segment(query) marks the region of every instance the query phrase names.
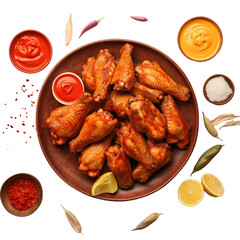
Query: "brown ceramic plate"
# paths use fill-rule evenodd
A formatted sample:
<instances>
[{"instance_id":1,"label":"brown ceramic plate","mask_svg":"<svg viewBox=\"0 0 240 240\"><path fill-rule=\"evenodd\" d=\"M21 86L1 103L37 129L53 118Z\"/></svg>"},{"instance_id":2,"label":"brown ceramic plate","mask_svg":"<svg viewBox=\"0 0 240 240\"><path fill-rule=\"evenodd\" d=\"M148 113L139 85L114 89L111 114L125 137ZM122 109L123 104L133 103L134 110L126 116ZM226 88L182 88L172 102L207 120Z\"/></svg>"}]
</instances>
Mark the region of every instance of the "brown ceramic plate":
<instances>
[{"instance_id":1,"label":"brown ceramic plate","mask_svg":"<svg viewBox=\"0 0 240 240\"><path fill-rule=\"evenodd\" d=\"M208 101L213 104L218 105L223 105L227 103L233 98L235 91L235 87L231 79L224 75L220 74L216 74L212 76L207 79L204 84L203 88L203 92L206 99ZM216 77L224 77L225 80L229 86L232 90L232 94L229 95L225 100L221 101L211 101L208 96L206 92L206 85L210 79L215 78Z\"/></svg>"},{"instance_id":2,"label":"brown ceramic plate","mask_svg":"<svg viewBox=\"0 0 240 240\"><path fill-rule=\"evenodd\" d=\"M97 198L108 200L120 201L125 200L136 199L150 194L158 190L168 183L182 168L189 158L194 148L198 132L199 119L198 118L198 107L195 95L191 85L189 81L181 69L170 58L160 51L148 45L136 41L120 39L106 40L94 42L83 46L70 53L57 63L47 77L40 92L37 106L36 123L39 141L43 152L47 160L56 173L67 183L71 186L85 194L91 196L91 188L95 179L91 179L78 170L78 154L70 153L68 143L61 147L53 146L50 134L45 122L51 111L60 105L54 98L51 90L53 80L60 74L64 72L75 72L81 71L82 66L90 56L97 56L100 49L108 48L118 61L120 55L119 50L127 42L133 45L134 49L132 57L135 66L139 64L144 60L157 61L168 74L174 79L180 83L189 87L191 91L191 97L189 101L185 103L177 101L178 106L189 123L191 128L190 144L186 150L180 150L173 147L173 158L170 163L152 176L147 183L141 184L136 182L133 188L129 190L123 190L119 189L115 194L105 194L97 196ZM109 171L106 166L102 172Z\"/></svg>"},{"instance_id":3,"label":"brown ceramic plate","mask_svg":"<svg viewBox=\"0 0 240 240\"><path fill-rule=\"evenodd\" d=\"M14 175L7 179L3 184L1 188L1 200L3 205L7 211L13 215L17 216L22 217L30 215L36 211L40 205L42 201L42 188L40 183L38 179L35 177L29 174L25 173L20 173L15 175ZM34 183L37 189L38 194L38 198L36 202L33 207L30 208L22 211L20 211L14 208L13 207L10 203L8 197L8 190L11 184L18 179L21 179L19 178L27 179Z\"/></svg>"}]
</instances>

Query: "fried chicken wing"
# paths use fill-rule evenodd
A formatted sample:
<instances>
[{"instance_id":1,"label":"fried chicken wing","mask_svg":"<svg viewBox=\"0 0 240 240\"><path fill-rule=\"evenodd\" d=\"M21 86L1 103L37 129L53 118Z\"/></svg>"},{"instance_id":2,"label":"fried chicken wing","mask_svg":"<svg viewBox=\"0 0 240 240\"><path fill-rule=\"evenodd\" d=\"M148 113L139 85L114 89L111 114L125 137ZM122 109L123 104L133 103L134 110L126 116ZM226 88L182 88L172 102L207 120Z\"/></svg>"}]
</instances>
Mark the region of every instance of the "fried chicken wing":
<instances>
[{"instance_id":1,"label":"fried chicken wing","mask_svg":"<svg viewBox=\"0 0 240 240\"><path fill-rule=\"evenodd\" d=\"M188 123L178 108L178 107L173 98L171 95L166 95L168 96L165 96L161 104L161 109L167 120L167 131L166 140L168 144L176 143L176 144L180 149L184 149L187 145L189 141L190 133L190 127Z\"/></svg>"},{"instance_id":2,"label":"fried chicken wing","mask_svg":"<svg viewBox=\"0 0 240 240\"><path fill-rule=\"evenodd\" d=\"M85 119L83 126L78 136L69 142L70 150L70 151L75 153L78 152L82 151L84 148L90 144L97 142L103 139L113 131L117 123L117 119L113 119L113 115L107 111L103 111L103 109L99 109L98 112L95 112L90 115L88 115Z\"/></svg>"},{"instance_id":3,"label":"fried chicken wing","mask_svg":"<svg viewBox=\"0 0 240 240\"><path fill-rule=\"evenodd\" d=\"M96 102L103 102L107 97L107 95L112 78L116 65L114 57L107 48L104 50L100 50L100 51L96 59L94 69L96 85L96 88L93 95L95 103Z\"/></svg>"},{"instance_id":4,"label":"fried chicken wing","mask_svg":"<svg viewBox=\"0 0 240 240\"><path fill-rule=\"evenodd\" d=\"M130 160L123 150L119 145L114 145L116 146L111 146L105 154L106 154L107 159L107 163L117 180L118 184L121 189L128 189L132 187L133 187L134 182L132 178Z\"/></svg>"},{"instance_id":5,"label":"fried chicken wing","mask_svg":"<svg viewBox=\"0 0 240 240\"><path fill-rule=\"evenodd\" d=\"M188 100L190 96L190 92L189 88L180 84L175 81L161 68L157 62L151 62L147 60L145 60L139 65L135 68L138 78L140 82L148 87L161 90L162 91L168 94L170 94L182 101L186 101Z\"/></svg>"},{"instance_id":6,"label":"fried chicken wing","mask_svg":"<svg viewBox=\"0 0 240 240\"><path fill-rule=\"evenodd\" d=\"M149 179L151 175L164 166L172 159L172 155L171 148L168 144L163 142L159 143L153 143L152 141L148 140L147 143L151 154L158 160L158 164L156 169L150 170L147 169L144 165L140 164L136 167L132 173L133 179L134 179L142 183L144 183Z\"/></svg>"},{"instance_id":7,"label":"fried chicken wing","mask_svg":"<svg viewBox=\"0 0 240 240\"><path fill-rule=\"evenodd\" d=\"M96 87L95 73L94 72L95 64L96 60L95 57L89 57L86 64L83 65L82 70L82 79L86 85L88 89L93 93Z\"/></svg>"},{"instance_id":8,"label":"fried chicken wing","mask_svg":"<svg viewBox=\"0 0 240 240\"><path fill-rule=\"evenodd\" d=\"M130 91L130 95L131 94L135 96L138 95L142 95L143 97L148 98L151 102L156 103L161 103L159 102L163 99L164 93L161 91L156 89L152 89L145 86L146 85L140 84L140 83L136 81L134 85Z\"/></svg>"},{"instance_id":9,"label":"fried chicken wing","mask_svg":"<svg viewBox=\"0 0 240 240\"><path fill-rule=\"evenodd\" d=\"M117 114L117 116L121 117L122 118L127 118L127 116L126 107L130 98L133 98L133 96L127 92L122 93L118 93L118 92L113 91L110 93L110 97L113 111Z\"/></svg>"},{"instance_id":10,"label":"fried chicken wing","mask_svg":"<svg viewBox=\"0 0 240 240\"><path fill-rule=\"evenodd\" d=\"M133 50L133 46L127 43L120 49L120 53L121 55L115 71L113 77L111 81L111 85L115 85L114 86L113 90L121 92L124 91L129 91L133 86L136 80L133 63L131 55Z\"/></svg>"},{"instance_id":11,"label":"fried chicken wing","mask_svg":"<svg viewBox=\"0 0 240 240\"><path fill-rule=\"evenodd\" d=\"M144 98L140 95L137 96L128 100L128 104L126 108L127 113L130 121L137 131L141 133L146 133L146 136L150 139L156 140L157 141L161 141L164 139L166 132L167 124L166 126L166 121L165 117L153 103L148 99Z\"/></svg>"},{"instance_id":12,"label":"fried chicken wing","mask_svg":"<svg viewBox=\"0 0 240 240\"><path fill-rule=\"evenodd\" d=\"M102 140L98 142L92 144L88 146L82 151L80 156L79 159L80 164L79 169L80 170L84 173L91 177L95 177L99 175L104 165L105 159L105 153L109 147L113 137L113 134L110 134Z\"/></svg>"},{"instance_id":13,"label":"fried chicken wing","mask_svg":"<svg viewBox=\"0 0 240 240\"><path fill-rule=\"evenodd\" d=\"M125 153L130 157L136 160L140 163L144 165L147 169L156 169L158 160L151 155L146 142L144 138L133 126L130 122L124 123L123 121L120 129L116 131L118 138L118 140Z\"/></svg>"},{"instance_id":14,"label":"fried chicken wing","mask_svg":"<svg viewBox=\"0 0 240 240\"><path fill-rule=\"evenodd\" d=\"M57 108L51 112L50 116L47 118L46 122L50 130L52 138L53 144L58 145L63 145L67 140L71 139L76 136L79 132L82 126L84 119L87 114L93 107L94 103L93 99L92 94L84 92L81 96L74 104Z\"/></svg>"}]
</instances>

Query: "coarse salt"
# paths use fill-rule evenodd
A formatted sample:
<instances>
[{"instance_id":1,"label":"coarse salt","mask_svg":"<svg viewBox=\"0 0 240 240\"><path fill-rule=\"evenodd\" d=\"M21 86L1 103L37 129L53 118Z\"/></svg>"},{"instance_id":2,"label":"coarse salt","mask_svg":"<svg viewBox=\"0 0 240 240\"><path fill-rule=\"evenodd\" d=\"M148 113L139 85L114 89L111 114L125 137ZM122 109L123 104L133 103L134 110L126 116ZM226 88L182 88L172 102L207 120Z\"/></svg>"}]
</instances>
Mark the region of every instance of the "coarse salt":
<instances>
[{"instance_id":1,"label":"coarse salt","mask_svg":"<svg viewBox=\"0 0 240 240\"><path fill-rule=\"evenodd\" d=\"M218 76L220 77L214 77L209 80L206 85L205 89L207 96L211 101L216 102L220 102L226 100L232 93L232 89L231 89L223 76Z\"/></svg>"}]
</instances>

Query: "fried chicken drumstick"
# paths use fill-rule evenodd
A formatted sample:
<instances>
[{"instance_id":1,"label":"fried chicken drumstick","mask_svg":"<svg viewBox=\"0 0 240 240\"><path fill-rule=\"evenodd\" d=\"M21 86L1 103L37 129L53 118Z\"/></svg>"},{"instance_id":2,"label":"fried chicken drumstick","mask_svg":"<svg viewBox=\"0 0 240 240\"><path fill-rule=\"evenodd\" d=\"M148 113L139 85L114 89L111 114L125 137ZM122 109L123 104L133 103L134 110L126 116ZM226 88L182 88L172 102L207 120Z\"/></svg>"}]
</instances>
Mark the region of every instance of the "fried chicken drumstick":
<instances>
[{"instance_id":1,"label":"fried chicken drumstick","mask_svg":"<svg viewBox=\"0 0 240 240\"><path fill-rule=\"evenodd\" d=\"M84 121L85 117L88 113L93 107L94 103L93 99L92 94L84 92L81 96L74 104L57 108L51 112L50 116L47 118L46 122L50 130L52 138L53 144L58 145L62 145L68 140L73 138L77 135L81 128Z\"/></svg>"}]
</instances>

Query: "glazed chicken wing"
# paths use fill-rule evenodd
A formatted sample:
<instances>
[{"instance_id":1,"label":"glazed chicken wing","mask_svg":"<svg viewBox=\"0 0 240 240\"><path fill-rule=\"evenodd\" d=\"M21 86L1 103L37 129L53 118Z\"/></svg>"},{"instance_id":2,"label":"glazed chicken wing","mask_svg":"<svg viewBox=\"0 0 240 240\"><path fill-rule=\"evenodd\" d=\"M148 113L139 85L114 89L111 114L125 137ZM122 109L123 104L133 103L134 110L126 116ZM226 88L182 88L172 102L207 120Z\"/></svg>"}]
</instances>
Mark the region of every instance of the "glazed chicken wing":
<instances>
[{"instance_id":1,"label":"glazed chicken wing","mask_svg":"<svg viewBox=\"0 0 240 240\"><path fill-rule=\"evenodd\" d=\"M96 88L95 73L94 74L95 62L96 61L95 57L89 57L86 64L83 65L82 70L82 79L86 85L88 89L92 92L94 92L95 88Z\"/></svg>"},{"instance_id":2,"label":"glazed chicken wing","mask_svg":"<svg viewBox=\"0 0 240 240\"><path fill-rule=\"evenodd\" d=\"M149 139L152 139L157 141L161 141L164 139L166 132L167 124L166 126L166 121L165 117L153 103L149 100L145 98L144 98L140 95L137 96L128 100L128 105L126 109L129 119L132 124L138 132L145 133Z\"/></svg>"},{"instance_id":3,"label":"glazed chicken wing","mask_svg":"<svg viewBox=\"0 0 240 240\"><path fill-rule=\"evenodd\" d=\"M135 69L137 73L139 81L146 86L151 88L158 89L168 94L170 94L182 101L186 101L189 99L190 95L190 91L187 87L180 84L175 81L161 68L157 62L151 62L147 60L144 60L141 65L138 65Z\"/></svg>"},{"instance_id":4,"label":"glazed chicken wing","mask_svg":"<svg viewBox=\"0 0 240 240\"><path fill-rule=\"evenodd\" d=\"M108 49L104 49L106 50L100 50L100 51L97 57L94 68L95 78L96 84L96 88L93 95L95 103L96 102L103 102L107 97L108 92L110 83L112 79L113 74L115 70L116 64L113 56Z\"/></svg>"},{"instance_id":5,"label":"glazed chicken wing","mask_svg":"<svg viewBox=\"0 0 240 240\"><path fill-rule=\"evenodd\" d=\"M127 43L120 49L120 53L121 55L115 71L112 79L111 84L114 85L114 90L120 92L125 91L129 91L133 86L136 80L133 63L131 56L133 50L133 46Z\"/></svg>"},{"instance_id":6,"label":"glazed chicken wing","mask_svg":"<svg viewBox=\"0 0 240 240\"><path fill-rule=\"evenodd\" d=\"M176 144L180 149L184 149L188 143L189 142L190 132L190 127L188 123L178 108L176 103L171 95L166 95L168 96L165 96L161 104L161 109L167 120L167 131L166 140L168 144L176 143Z\"/></svg>"},{"instance_id":7,"label":"glazed chicken wing","mask_svg":"<svg viewBox=\"0 0 240 240\"><path fill-rule=\"evenodd\" d=\"M105 154L106 154L107 159L107 163L117 180L118 184L121 189L128 189L132 187L133 187L134 182L132 178L130 160L123 150L119 145L114 145L116 146L111 146Z\"/></svg>"},{"instance_id":8,"label":"glazed chicken wing","mask_svg":"<svg viewBox=\"0 0 240 240\"><path fill-rule=\"evenodd\" d=\"M103 111L103 109L99 109L98 112L95 112L90 115L88 115L85 119L83 126L78 136L69 142L70 147L70 151L75 153L78 152L82 151L84 148L90 144L97 142L103 139L113 131L117 123L117 119L113 119L113 115L107 111Z\"/></svg>"},{"instance_id":9,"label":"glazed chicken wing","mask_svg":"<svg viewBox=\"0 0 240 240\"><path fill-rule=\"evenodd\" d=\"M82 151L80 156L79 159L80 164L79 169L80 170L84 173L91 177L94 177L99 176L101 170L102 170L105 160L105 153L109 147L113 136L113 134L110 134L102 140L98 142L92 144L88 146Z\"/></svg>"},{"instance_id":10,"label":"glazed chicken wing","mask_svg":"<svg viewBox=\"0 0 240 240\"><path fill-rule=\"evenodd\" d=\"M117 115L118 116L122 118L127 118L127 116L126 107L128 103L128 99L133 98L133 96L127 92L121 93L117 93L119 92L112 91L110 94L110 98L112 109Z\"/></svg>"},{"instance_id":11,"label":"glazed chicken wing","mask_svg":"<svg viewBox=\"0 0 240 240\"><path fill-rule=\"evenodd\" d=\"M141 95L146 98L148 98L151 102L156 103L160 103L160 102L163 98L164 94L161 90L153 89L149 88L142 84L136 81L134 85L130 91L131 94L135 96L137 95Z\"/></svg>"},{"instance_id":12,"label":"glazed chicken wing","mask_svg":"<svg viewBox=\"0 0 240 240\"><path fill-rule=\"evenodd\" d=\"M150 170L147 169L144 165L140 164L136 167L132 173L133 178L138 181L142 183L146 182L150 177L151 175L164 166L172 159L172 155L171 148L167 143L160 142L162 143L153 143L152 141L148 140L147 143L151 154L158 160L158 164L156 169Z\"/></svg>"},{"instance_id":13,"label":"glazed chicken wing","mask_svg":"<svg viewBox=\"0 0 240 240\"><path fill-rule=\"evenodd\" d=\"M68 140L74 137L79 133L80 129L82 126L84 119L87 114L93 107L94 103L93 99L92 94L84 92L81 96L74 104L60 107L52 111L50 115L47 119L46 122L50 130L52 138L53 144L58 145L62 145Z\"/></svg>"},{"instance_id":14,"label":"glazed chicken wing","mask_svg":"<svg viewBox=\"0 0 240 240\"><path fill-rule=\"evenodd\" d=\"M144 138L133 126L130 122L126 123L122 123L121 129L117 130L118 141L126 154L130 157L136 160L140 163L144 165L147 169L156 169L158 160L151 155L146 142Z\"/></svg>"}]
</instances>

